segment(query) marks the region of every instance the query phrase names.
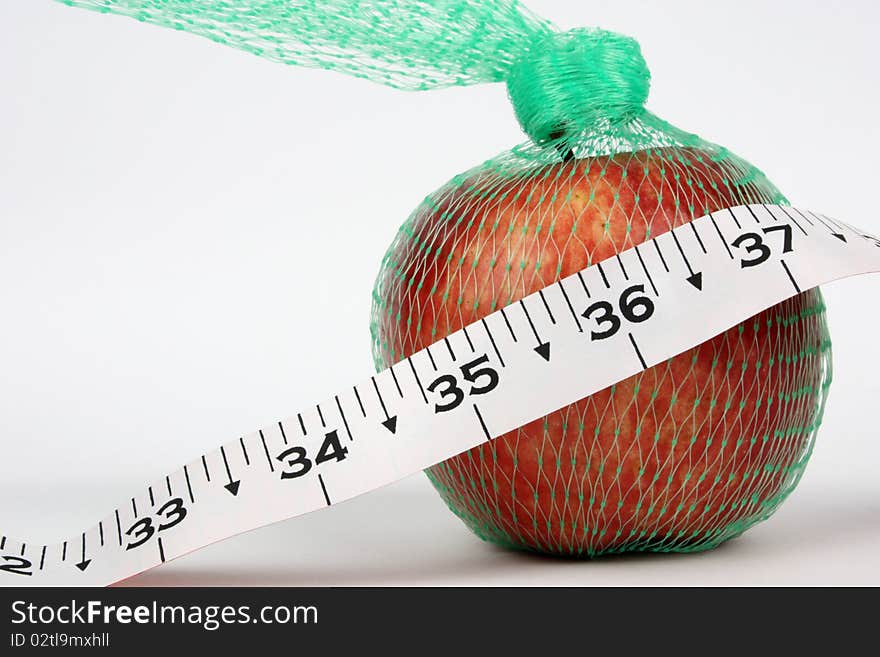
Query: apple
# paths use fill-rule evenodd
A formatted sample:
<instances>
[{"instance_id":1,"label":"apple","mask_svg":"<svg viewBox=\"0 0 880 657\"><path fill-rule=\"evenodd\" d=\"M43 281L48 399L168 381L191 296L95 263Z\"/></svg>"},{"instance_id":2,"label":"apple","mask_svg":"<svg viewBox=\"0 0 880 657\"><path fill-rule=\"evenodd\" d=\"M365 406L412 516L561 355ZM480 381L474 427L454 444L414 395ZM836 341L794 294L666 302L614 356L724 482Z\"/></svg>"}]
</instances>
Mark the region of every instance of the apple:
<instances>
[{"instance_id":1,"label":"apple","mask_svg":"<svg viewBox=\"0 0 880 657\"><path fill-rule=\"evenodd\" d=\"M796 485L809 457L830 380L830 347L821 293L808 290L667 361L428 469L428 476L450 509L481 538L509 547L561 555L589 556L622 551L692 551L713 547L769 516ZM513 177L485 171L467 176L433 196L414 213L388 251L374 294L374 353L378 367L387 367L486 315L579 270L709 212L749 202L779 202L780 194L761 174L738 159L698 148L670 147L538 165ZM682 322L691 321L682 308Z\"/></svg>"}]
</instances>

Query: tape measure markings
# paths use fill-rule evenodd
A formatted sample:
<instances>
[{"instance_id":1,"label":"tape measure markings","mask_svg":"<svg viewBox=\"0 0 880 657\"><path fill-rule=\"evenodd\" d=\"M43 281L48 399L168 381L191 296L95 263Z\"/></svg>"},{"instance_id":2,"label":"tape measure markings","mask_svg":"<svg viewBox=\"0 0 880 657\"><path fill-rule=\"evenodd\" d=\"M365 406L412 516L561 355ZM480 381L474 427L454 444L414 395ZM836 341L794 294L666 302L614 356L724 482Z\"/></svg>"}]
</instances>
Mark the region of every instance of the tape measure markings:
<instances>
[{"instance_id":1,"label":"tape measure markings","mask_svg":"<svg viewBox=\"0 0 880 657\"><path fill-rule=\"evenodd\" d=\"M54 584L110 584L224 538L292 516L323 508L402 478L501 435L677 355L798 292L844 276L880 270L880 239L822 215L781 206L751 205L716 212L649 239L653 246L641 244L556 282L461 329L305 411L228 442L148 486L93 527L57 545L30 546L0 537L0 584ZM104 523L116 529L116 540L105 541ZM295 437L284 427L298 423L302 437ZM778 259L777 268L762 266ZM566 312L574 321L559 321ZM847 240L847 232L861 239ZM69 547L77 553L68 560ZM40 559L35 569L31 555Z\"/></svg>"}]
</instances>

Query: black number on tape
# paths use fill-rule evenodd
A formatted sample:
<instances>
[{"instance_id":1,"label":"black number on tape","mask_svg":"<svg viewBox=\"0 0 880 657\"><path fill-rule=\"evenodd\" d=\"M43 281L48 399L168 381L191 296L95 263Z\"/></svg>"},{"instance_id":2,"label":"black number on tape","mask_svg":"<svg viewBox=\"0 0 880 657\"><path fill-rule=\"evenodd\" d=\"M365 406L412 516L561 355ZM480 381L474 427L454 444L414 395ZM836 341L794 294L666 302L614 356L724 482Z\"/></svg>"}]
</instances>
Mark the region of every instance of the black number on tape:
<instances>
[{"instance_id":1,"label":"black number on tape","mask_svg":"<svg viewBox=\"0 0 880 657\"><path fill-rule=\"evenodd\" d=\"M325 439L320 448L315 458L315 463L319 465L327 461L333 460L340 461L346 458L348 449L341 444L337 431L333 430L325 435Z\"/></svg>"},{"instance_id":2,"label":"black number on tape","mask_svg":"<svg viewBox=\"0 0 880 657\"><path fill-rule=\"evenodd\" d=\"M465 364L460 367L462 378L467 382L472 384L467 393L469 395L478 395L485 394L495 389L499 383L499 374L495 369L488 365L489 359L487 355L483 355ZM438 392L442 399L452 398L448 402L435 404L435 413L450 411L458 407L463 401L466 395L465 391L461 388L455 375L449 374L443 374L433 381L426 389L430 392Z\"/></svg>"},{"instance_id":3,"label":"black number on tape","mask_svg":"<svg viewBox=\"0 0 880 657\"><path fill-rule=\"evenodd\" d=\"M294 446L285 450L275 458L280 461L288 468L281 472L281 479L287 479L297 478L306 474L311 470L313 463L309 457L306 448L302 446ZM314 460L314 464L318 465L331 460L340 461L345 459L349 450L341 444L337 430L332 430L326 434Z\"/></svg>"},{"instance_id":4,"label":"black number on tape","mask_svg":"<svg viewBox=\"0 0 880 657\"><path fill-rule=\"evenodd\" d=\"M600 314L594 318L599 327L605 324L610 325L607 329L599 331L591 331L591 336L592 340L601 340L613 336L619 329L621 325L621 320L614 312L614 308L610 302L603 300L592 303L581 316L587 319L591 319L596 312L600 312Z\"/></svg>"},{"instance_id":5,"label":"black number on tape","mask_svg":"<svg viewBox=\"0 0 880 657\"><path fill-rule=\"evenodd\" d=\"M280 453L277 459L285 463L288 468L294 468L291 470L285 470L281 472L281 478L284 479L296 478L304 475L311 470L312 463L308 456L305 448L301 446L294 446Z\"/></svg>"},{"instance_id":6,"label":"black number on tape","mask_svg":"<svg viewBox=\"0 0 880 657\"><path fill-rule=\"evenodd\" d=\"M627 288L621 295L620 300L620 307L621 313L628 322L635 323L640 323L645 321L653 315L655 309L652 301L648 297L644 295L645 286L641 284L637 284ZM642 293L640 296L634 296L635 291Z\"/></svg>"},{"instance_id":7,"label":"black number on tape","mask_svg":"<svg viewBox=\"0 0 880 657\"><path fill-rule=\"evenodd\" d=\"M749 259L741 259L741 267L744 268L757 266L768 260L771 254L771 248L764 243L761 234L753 232L748 232L737 237L731 244L734 248L745 248L746 254L755 254L753 258ZM761 229L764 234L769 234L773 232L779 231L783 233L783 247L782 252L787 253L792 251L792 227L786 223Z\"/></svg>"},{"instance_id":8,"label":"black number on tape","mask_svg":"<svg viewBox=\"0 0 880 657\"><path fill-rule=\"evenodd\" d=\"M646 287L642 284L636 284L625 289L620 295L619 302L620 314L630 323L640 323L646 321L653 315L655 307L651 299L644 294ZM602 300L593 303L581 314L585 319L594 319L599 327L609 325L605 330L591 331L591 340L600 340L609 338L618 332L622 324L620 317L615 313L613 305L607 301Z\"/></svg>"},{"instance_id":9,"label":"black number on tape","mask_svg":"<svg viewBox=\"0 0 880 657\"><path fill-rule=\"evenodd\" d=\"M788 253L792 251L792 234L793 234L791 225L787 224L779 224L771 227L763 228L762 231L766 234L779 231L783 233L783 253Z\"/></svg>"},{"instance_id":10,"label":"black number on tape","mask_svg":"<svg viewBox=\"0 0 880 657\"><path fill-rule=\"evenodd\" d=\"M484 354L478 358L460 367L464 380L473 384L468 394L473 395L478 395L487 393L496 388L499 382L499 376L497 371L490 366L478 367L478 366L489 362L488 356ZM485 384L477 386L477 379L484 378L488 379Z\"/></svg>"},{"instance_id":11,"label":"black number on tape","mask_svg":"<svg viewBox=\"0 0 880 657\"><path fill-rule=\"evenodd\" d=\"M173 498L164 504L157 513L157 516L167 521L158 526L158 531L163 531L172 528L181 522L187 516L187 511L181 498Z\"/></svg>"},{"instance_id":12,"label":"black number on tape","mask_svg":"<svg viewBox=\"0 0 880 657\"><path fill-rule=\"evenodd\" d=\"M126 545L126 551L139 547L149 541L157 531L161 532L171 528L183 521L187 515L187 510L181 498L173 498L158 509L155 517L160 520L165 520L156 527L152 516L147 516L138 520L124 533L135 540Z\"/></svg>"},{"instance_id":13,"label":"black number on tape","mask_svg":"<svg viewBox=\"0 0 880 657\"><path fill-rule=\"evenodd\" d=\"M32 572L30 570L32 566L32 562L22 557L10 555L6 555L2 557L4 563L0 563L0 571L3 571L20 575L31 576Z\"/></svg>"},{"instance_id":14,"label":"black number on tape","mask_svg":"<svg viewBox=\"0 0 880 657\"><path fill-rule=\"evenodd\" d=\"M131 537L137 539L126 546L126 550L134 549L144 544L154 535L155 531L151 517L144 517L136 522L126 531L126 535Z\"/></svg>"},{"instance_id":15,"label":"black number on tape","mask_svg":"<svg viewBox=\"0 0 880 657\"><path fill-rule=\"evenodd\" d=\"M461 404L466 394L458 386L458 382L454 375L448 374L444 374L433 381L427 388L428 391L433 392L437 391L443 399L451 396L452 400L444 404L435 404L435 412L439 413L453 410ZM441 386L445 386L443 389L437 390Z\"/></svg>"}]
</instances>

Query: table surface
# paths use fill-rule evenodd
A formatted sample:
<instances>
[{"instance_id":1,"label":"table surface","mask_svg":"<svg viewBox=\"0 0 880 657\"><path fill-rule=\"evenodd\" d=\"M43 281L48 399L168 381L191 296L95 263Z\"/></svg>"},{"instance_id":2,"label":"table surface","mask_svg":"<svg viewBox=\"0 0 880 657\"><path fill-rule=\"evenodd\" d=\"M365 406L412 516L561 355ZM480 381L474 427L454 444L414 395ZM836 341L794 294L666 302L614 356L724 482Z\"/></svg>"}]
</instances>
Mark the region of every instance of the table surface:
<instances>
[{"instance_id":1,"label":"table surface","mask_svg":"<svg viewBox=\"0 0 880 657\"><path fill-rule=\"evenodd\" d=\"M331 508L233 537L125 581L128 586L576 586L827 585L880 585L880 499L869 490L829 484L822 475L806 480L773 517L739 537L711 551L695 554L647 554L606 557L592 560L557 559L504 550L478 540L447 509L423 475L418 475ZM58 508L58 491L48 486L40 497L31 497L27 510L6 509L7 521L19 527L43 528L65 524L65 511ZM101 486L66 489L67 495L91 506L106 498Z\"/></svg>"}]
</instances>

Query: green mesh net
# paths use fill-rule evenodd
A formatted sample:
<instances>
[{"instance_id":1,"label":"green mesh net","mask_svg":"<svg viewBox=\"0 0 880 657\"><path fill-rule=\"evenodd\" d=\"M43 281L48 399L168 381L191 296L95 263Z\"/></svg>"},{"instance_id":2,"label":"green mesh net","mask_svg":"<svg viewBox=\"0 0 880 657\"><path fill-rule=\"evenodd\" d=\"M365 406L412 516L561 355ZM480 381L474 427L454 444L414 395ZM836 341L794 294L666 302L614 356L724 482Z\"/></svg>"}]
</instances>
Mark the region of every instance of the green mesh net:
<instances>
[{"instance_id":1,"label":"green mesh net","mask_svg":"<svg viewBox=\"0 0 880 657\"><path fill-rule=\"evenodd\" d=\"M190 32L281 62L340 71L397 88L414 90L505 81L517 117L529 140L456 177L426 198L402 225L384 257L373 292L371 327L375 365L383 369L490 313L571 274L707 213L746 203L786 203L785 199L758 169L726 150L670 125L644 108L651 77L635 40L593 28L561 32L514 0L61 0L67 4L118 14ZM771 515L798 482L811 452L831 380L831 352L822 296L818 289L806 291L663 363L427 470L428 477L449 507L480 537L509 547L563 555L589 556L622 551L697 551L715 546Z\"/></svg>"}]
</instances>

